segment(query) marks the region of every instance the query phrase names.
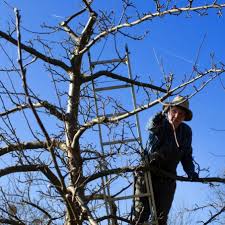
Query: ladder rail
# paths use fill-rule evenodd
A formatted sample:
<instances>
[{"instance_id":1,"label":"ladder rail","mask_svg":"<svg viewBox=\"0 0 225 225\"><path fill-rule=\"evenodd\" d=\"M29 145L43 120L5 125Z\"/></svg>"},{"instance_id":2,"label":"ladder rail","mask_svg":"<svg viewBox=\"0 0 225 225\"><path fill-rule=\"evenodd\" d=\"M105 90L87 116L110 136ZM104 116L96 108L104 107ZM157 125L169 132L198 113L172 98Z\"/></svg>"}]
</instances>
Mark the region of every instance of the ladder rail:
<instances>
[{"instance_id":1,"label":"ladder rail","mask_svg":"<svg viewBox=\"0 0 225 225\"><path fill-rule=\"evenodd\" d=\"M152 183L151 175L150 171L148 171L144 173L144 177L147 191L147 193L149 193L148 199L152 217L154 221L153 222L157 225L158 225L157 212L155 203L154 194ZM137 129L138 135L140 139L141 153L143 152L142 139L140 126L140 122L138 114L135 114L137 124ZM128 74L130 79L133 79L133 77L131 69L129 53L128 47L127 44L125 48L126 52L127 61L128 69ZM135 92L134 85L131 85L132 94L133 100L133 104L135 110L137 107L137 103L136 96ZM148 163L147 159L145 158L144 160L146 165Z\"/></svg>"},{"instance_id":2,"label":"ladder rail","mask_svg":"<svg viewBox=\"0 0 225 225\"><path fill-rule=\"evenodd\" d=\"M141 154L143 151L143 147L141 131L140 124L139 115L135 114L136 127L137 131L137 138L124 140L117 140L105 142L103 140L102 132L101 128L101 124L98 124L99 135L102 154L106 153L104 152L104 146L130 142L133 141L138 141L141 149ZM152 222L154 225L158 225L158 222L155 202L152 183L151 175L150 171L144 172L144 176L147 192L142 196L147 196L149 201L150 209L151 216L153 220ZM121 85L105 87L98 87L100 88L95 87L94 81L92 81L92 86L94 94L95 106L97 116L99 116L98 106L96 93L98 92L118 89L123 88L131 88L131 93L132 97L133 107L135 110L137 107L137 103L134 85L130 84ZM126 53L125 57L122 59L103 60L101 61L91 62L90 53L88 53L90 66L91 74L93 74L93 70L92 70L95 65L104 64L115 63L115 62L119 63L121 62L126 63L128 72L129 79L133 79L131 68L129 53L127 44L125 48ZM126 197L118 197L116 198L106 197L106 193L110 197L110 188L107 175L104 180L103 177L102 183L104 186L103 190L104 194L105 204L107 215L108 217L110 212L112 216L112 205L109 203L117 201L132 198L134 199L138 196L133 195ZM147 165L147 161L146 157L144 161ZM113 220L108 219L108 222L112 221L113 225ZM106 169L105 167L101 169Z\"/></svg>"},{"instance_id":3,"label":"ladder rail","mask_svg":"<svg viewBox=\"0 0 225 225\"><path fill-rule=\"evenodd\" d=\"M106 178L102 177L101 176L101 180L103 187L103 192L104 196L109 195L110 197L110 189L108 187L108 176L104 177ZM93 79L92 81L92 86L95 102L95 108L97 116L99 115L98 107L97 102L97 98L95 90L95 85ZM98 124L99 136L100 143L101 147L101 151L104 156L104 152L105 154L104 148L102 144L103 143L102 132L100 124ZM112 214L112 210L110 206L109 208L108 202L105 196L105 207L107 216L110 216L108 215ZM91 57L89 52L88 54L88 58L90 67L90 71L92 75L93 73L91 62ZM100 161L100 170L104 170L104 167L103 169L102 164ZM110 224L110 220L108 217L108 224Z\"/></svg>"}]
</instances>

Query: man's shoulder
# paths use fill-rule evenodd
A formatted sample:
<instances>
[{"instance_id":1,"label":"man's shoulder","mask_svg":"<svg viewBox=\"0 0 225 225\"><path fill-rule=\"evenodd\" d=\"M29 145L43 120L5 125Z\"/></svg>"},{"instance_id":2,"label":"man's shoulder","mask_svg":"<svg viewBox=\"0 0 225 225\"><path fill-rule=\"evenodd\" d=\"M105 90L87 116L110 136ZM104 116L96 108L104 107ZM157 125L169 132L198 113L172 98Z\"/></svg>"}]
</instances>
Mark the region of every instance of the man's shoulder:
<instances>
[{"instance_id":1,"label":"man's shoulder","mask_svg":"<svg viewBox=\"0 0 225 225\"><path fill-rule=\"evenodd\" d=\"M182 131L183 130L186 132L191 134L192 132L192 131L191 127L187 124L183 122L181 124Z\"/></svg>"}]
</instances>

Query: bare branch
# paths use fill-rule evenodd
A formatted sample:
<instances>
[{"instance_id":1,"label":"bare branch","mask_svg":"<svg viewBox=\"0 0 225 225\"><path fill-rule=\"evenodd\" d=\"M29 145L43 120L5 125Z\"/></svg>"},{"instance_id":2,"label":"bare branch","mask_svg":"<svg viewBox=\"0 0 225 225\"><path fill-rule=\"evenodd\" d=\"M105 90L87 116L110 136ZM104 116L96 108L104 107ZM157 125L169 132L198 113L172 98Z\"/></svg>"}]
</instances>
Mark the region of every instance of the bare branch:
<instances>
[{"instance_id":1,"label":"bare branch","mask_svg":"<svg viewBox=\"0 0 225 225\"><path fill-rule=\"evenodd\" d=\"M67 118L64 115L58 111L56 106L53 105L46 101L40 101L42 102L34 103L33 102L33 107L35 108L39 108L43 107L47 109L48 110L50 114L55 116L59 119L63 121ZM24 105L19 105L16 107L12 109L10 109L4 112L0 113L0 117L8 115L12 113L18 112L19 111L30 108L30 105L28 104L22 104Z\"/></svg>"},{"instance_id":2,"label":"bare branch","mask_svg":"<svg viewBox=\"0 0 225 225\"><path fill-rule=\"evenodd\" d=\"M15 10L16 18L17 27L16 25L17 30L17 34L18 42L17 40L18 52L18 63L20 68L21 76L23 83L24 90L29 103L31 109L35 117L37 122L45 136L47 140L49 146L51 142L47 131L44 126L44 125L41 120L37 112L34 107L29 94L26 78L26 71L24 67L23 66L22 55L21 42L20 25L20 17L19 12L16 8Z\"/></svg>"},{"instance_id":3,"label":"bare branch","mask_svg":"<svg viewBox=\"0 0 225 225\"><path fill-rule=\"evenodd\" d=\"M60 25L64 30L64 31L68 33L75 42L78 42L79 40L79 36L70 28L66 22L61 22Z\"/></svg>"},{"instance_id":4,"label":"bare branch","mask_svg":"<svg viewBox=\"0 0 225 225\"><path fill-rule=\"evenodd\" d=\"M87 204L86 206L83 200L82 200L80 196L76 195L76 199L83 211L83 213L87 214L88 215L88 219L91 225L97 225L97 223L93 217L87 206Z\"/></svg>"},{"instance_id":5,"label":"bare branch","mask_svg":"<svg viewBox=\"0 0 225 225\"><path fill-rule=\"evenodd\" d=\"M49 135L44 125L35 108L34 107L29 94L26 78L26 71L23 66L22 56L21 45L20 25L20 17L19 13L17 9L15 9L16 18L17 26L16 25L17 30L18 44L17 43L18 49L18 63L20 67L22 80L23 82L24 90L30 106L36 120L45 137L47 141L48 148L51 154L55 167L56 170L60 178L60 182L62 186L62 187L66 188L65 186L63 177L60 169L59 168L58 163L55 156L54 151L53 145Z\"/></svg>"},{"instance_id":6,"label":"bare branch","mask_svg":"<svg viewBox=\"0 0 225 225\"><path fill-rule=\"evenodd\" d=\"M29 202L25 200L23 200L23 203L25 203L34 207L35 208L36 208L43 213L51 220L52 220L52 218L50 214L45 210L38 205L32 202Z\"/></svg>"},{"instance_id":7,"label":"bare branch","mask_svg":"<svg viewBox=\"0 0 225 225\"><path fill-rule=\"evenodd\" d=\"M13 166L2 169L0 169L0 177L2 177L13 173L30 172L37 172L43 169L44 167L45 166L37 165L22 165L20 166Z\"/></svg>"},{"instance_id":8,"label":"bare branch","mask_svg":"<svg viewBox=\"0 0 225 225\"><path fill-rule=\"evenodd\" d=\"M91 14L93 11L91 7L91 5L92 1L88 2L87 0L83 0L84 4L85 4L87 9L88 9Z\"/></svg>"},{"instance_id":9,"label":"bare branch","mask_svg":"<svg viewBox=\"0 0 225 225\"><path fill-rule=\"evenodd\" d=\"M79 46L76 50L76 55L82 55L81 51L86 45L91 37L93 31L93 27L95 23L97 18L97 15L93 10L90 15L90 17L87 23L82 32L80 37Z\"/></svg>"},{"instance_id":10,"label":"bare branch","mask_svg":"<svg viewBox=\"0 0 225 225\"><path fill-rule=\"evenodd\" d=\"M68 72L69 70L70 72L70 67L68 66L63 62L59 60L49 57L44 54L41 53L35 49L26 45L21 43L21 48L27 52L44 61L55 66L57 66L63 69ZM16 39L15 39L10 35L2 31L0 31L0 37L1 37L8 41L16 46L18 45L18 43Z\"/></svg>"},{"instance_id":11,"label":"bare branch","mask_svg":"<svg viewBox=\"0 0 225 225\"><path fill-rule=\"evenodd\" d=\"M35 149L47 149L48 147L47 142L35 141L31 142L30 142L15 144L8 145L7 147L0 148L0 156L7 154L14 151L19 151ZM54 147L56 147L60 149L64 152L66 152L67 148L65 144L66 143L56 141L56 140L51 141L54 143Z\"/></svg>"},{"instance_id":12,"label":"bare branch","mask_svg":"<svg viewBox=\"0 0 225 225\"><path fill-rule=\"evenodd\" d=\"M155 106L164 105L168 98L177 94L186 95L190 98L200 92L212 81L225 72L224 62L216 64L213 56L209 67L205 64L201 65L204 70L198 69L198 50L197 58L189 75L185 74L183 78L172 73L167 73L164 69L162 76L149 81L123 76L123 66L127 62L129 53L127 48L123 58L123 42L138 40L149 28L142 23L156 19L165 19L167 15L175 16L196 14L202 16L207 14L213 8L220 16L225 5L209 0L204 3L188 0L182 2L167 0L156 0L148 5L147 10L142 3L135 3L130 0L121 0L117 3L120 8L103 7L99 4L92 4L95 0L81 0L81 8L69 17L62 15L63 21L57 27L43 26L54 31L47 33L29 33L26 37L31 39L23 42L21 38L21 27L19 11L15 8L16 24L12 21L8 23L8 30L0 31L1 47L3 51L3 64L0 69L5 75L1 81L0 92L1 109L0 116L1 122L0 133L0 158L2 162L0 173L1 180L7 180L0 189L0 223L16 224L25 223L65 224L65 225L89 223L95 225L106 219L109 224L116 224L121 221L130 224L127 210L123 206L118 213L119 205L117 201L123 201L129 198L136 198L137 194L126 196L130 192L134 181L133 173L137 171L151 171L158 176L168 177L172 179L184 182L195 182L218 186L225 183L224 177L208 177L193 179L168 173L150 166L140 166L140 152L143 148L141 129L137 128L138 118L138 113ZM136 87L132 91L134 101L128 101L128 92L100 92L109 88L103 86L109 81L114 82L118 81L124 87ZM36 69L35 59L40 59L48 80L37 84L27 72ZM201 223L220 218L220 209L225 205L213 204L209 207L211 211L210 218L201 219ZM10 55L13 46L17 46L19 70L15 65L16 54ZM21 117L26 120L25 126L29 128L30 134L16 121ZM11 204L19 209L15 215L8 212ZM96 62L91 62L89 51L91 47ZM53 84L50 95L45 98L48 93L44 88L49 88ZM100 60L105 55L114 60ZM47 51L42 53L36 42ZM64 31L62 36L55 31ZM96 138L97 131L100 135L100 139ZM112 90L118 86L111 85ZM150 12L154 7L155 13ZM23 86L21 92L21 79ZM96 84L96 90L92 89ZM30 32L27 28L25 32ZM144 118L140 118L142 123Z\"/></svg>"},{"instance_id":13,"label":"bare branch","mask_svg":"<svg viewBox=\"0 0 225 225\"><path fill-rule=\"evenodd\" d=\"M0 148L0 156L7 154L14 151L21 151L25 150L32 149L47 148L47 144L46 142L42 142L38 141L39 142L33 142L21 143L14 145L10 145L6 147L2 148Z\"/></svg>"},{"instance_id":14,"label":"bare branch","mask_svg":"<svg viewBox=\"0 0 225 225\"><path fill-rule=\"evenodd\" d=\"M38 165L39 164L35 165L29 165L13 166L5 168L0 170L0 177L2 177L13 173L30 172L39 172L39 171L43 173L51 182L59 192L60 193L62 193L62 191L61 187L60 182L56 176L54 174L47 166L43 165Z\"/></svg>"},{"instance_id":15,"label":"bare branch","mask_svg":"<svg viewBox=\"0 0 225 225\"><path fill-rule=\"evenodd\" d=\"M133 79L130 79L106 70L102 71L100 71L90 76L86 77L83 78L83 82L88 82L98 78L102 76L106 76L111 78L114 79L118 80L123 81L130 84L135 85L142 87L150 88L150 89L159 91L164 93L168 93L166 92L168 91L160 87L150 84L137 81Z\"/></svg>"},{"instance_id":16,"label":"bare branch","mask_svg":"<svg viewBox=\"0 0 225 225\"><path fill-rule=\"evenodd\" d=\"M82 54L90 49L91 46L101 39L110 34L116 32L121 29L135 26L146 21L151 20L155 18L160 17L167 15L172 15L178 13L180 14L184 12L189 12L193 11L206 10L213 8L217 9L220 8L224 8L225 6L225 4L218 4L220 5L214 4L210 4L212 5L204 5L196 7L191 7L193 8L188 7L178 8L174 8L164 11L158 12L151 14L144 15L144 16L138 19L133 21L134 22L120 24L109 29L99 34L88 43L85 48L80 51L79 54Z\"/></svg>"},{"instance_id":17,"label":"bare branch","mask_svg":"<svg viewBox=\"0 0 225 225\"><path fill-rule=\"evenodd\" d=\"M205 225L209 224L214 221L216 217L217 217L221 214L225 212L225 206L223 207L222 208L219 212L218 212L212 215L210 219L209 219L205 222L202 224Z\"/></svg>"},{"instance_id":18,"label":"bare branch","mask_svg":"<svg viewBox=\"0 0 225 225\"><path fill-rule=\"evenodd\" d=\"M128 224L132 224L133 225L133 223L128 219L123 218L123 217L111 215L107 215L109 216L105 216L98 218L97 222L100 222L108 219L112 219L110 218L122 221Z\"/></svg>"},{"instance_id":19,"label":"bare branch","mask_svg":"<svg viewBox=\"0 0 225 225\"><path fill-rule=\"evenodd\" d=\"M161 97L147 104L140 106L137 108L131 111L118 116L107 118L109 117L104 116L94 119L91 121L81 126L81 127L74 136L72 145L74 145L76 142L80 137L87 129L92 127L97 124L108 123L117 123L117 122L134 115L142 111L152 107L155 105L161 103L162 105L164 100L165 100L174 93L178 90L196 81L209 74L214 73L217 75L213 77L208 80L208 82L211 81L220 74L225 72L225 69L221 68L223 69L210 69L202 73L200 73L195 77L185 82L170 90L165 94ZM205 85L202 85L201 89L205 87Z\"/></svg>"},{"instance_id":20,"label":"bare branch","mask_svg":"<svg viewBox=\"0 0 225 225\"><path fill-rule=\"evenodd\" d=\"M10 219L2 218L0 216L0 223L4 224L19 225L27 225L25 223L13 220L14 219Z\"/></svg>"},{"instance_id":21,"label":"bare branch","mask_svg":"<svg viewBox=\"0 0 225 225\"><path fill-rule=\"evenodd\" d=\"M126 172L144 171L147 169L151 169L149 170L160 176L168 177L175 180L185 182L190 182L209 183L216 182L221 183L225 183L225 178L215 177L209 177L203 178L191 179L186 177L180 176L175 176L175 175L161 169L159 171L159 169L152 166L136 166L132 167L127 167L119 168L108 170L102 171L98 173L96 173L90 176L85 179L85 183L88 183L99 178L109 175L116 174L122 174Z\"/></svg>"},{"instance_id":22,"label":"bare branch","mask_svg":"<svg viewBox=\"0 0 225 225\"><path fill-rule=\"evenodd\" d=\"M62 121L65 121L67 119L65 114L60 112L59 111L55 105L53 105L47 101L41 101L40 104L48 110L50 114L55 116Z\"/></svg>"}]
</instances>

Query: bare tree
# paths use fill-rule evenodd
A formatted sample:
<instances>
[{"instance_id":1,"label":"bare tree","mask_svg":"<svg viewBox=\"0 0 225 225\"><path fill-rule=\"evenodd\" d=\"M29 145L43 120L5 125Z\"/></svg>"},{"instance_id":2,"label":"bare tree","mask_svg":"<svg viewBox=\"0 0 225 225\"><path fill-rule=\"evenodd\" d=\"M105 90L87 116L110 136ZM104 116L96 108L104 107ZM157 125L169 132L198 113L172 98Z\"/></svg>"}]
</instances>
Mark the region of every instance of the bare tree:
<instances>
[{"instance_id":1,"label":"bare tree","mask_svg":"<svg viewBox=\"0 0 225 225\"><path fill-rule=\"evenodd\" d=\"M188 208L185 206L180 209L175 213L171 216L169 224L179 224L183 225L188 224L223 224L225 219L224 214L225 209L224 196L224 186L220 185L213 185L211 184L209 188L209 192L208 199L205 203L201 205L197 204L192 208ZM205 213L207 210L207 215L206 219L202 220L198 217L200 213Z\"/></svg>"},{"instance_id":2,"label":"bare tree","mask_svg":"<svg viewBox=\"0 0 225 225\"><path fill-rule=\"evenodd\" d=\"M190 98L200 91L211 81L224 73L224 64L219 67L214 64L204 71L200 71L196 64L190 77L184 77L181 83L174 85L176 77L170 74L165 74L161 85L153 85L151 81L143 82L138 77L131 79L118 72L118 68L128 59L123 50L119 49L116 42L117 38L124 39L143 40L145 33L136 33L131 29L159 17L196 13L200 15L206 15L208 10L212 9L221 14L225 4L211 1L201 5L194 1L184 1L183 5L176 5L174 1L153 1L150 5L149 10L144 11L135 6L130 0L121 0L120 15L115 16L115 12L102 10L96 6L94 0L82 0L80 10L69 16L58 25L53 26L43 25L44 32L37 34L28 30L22 26L20 12L14 8L15 18L9 25L8 29L0 31L1 42L0 46L4 56L9 62L5 65L1 65L0 97L1 103L1 147L0 151L1 161L0 176L4 184L1 188L0 215L1 224L63 224L67 225L78 224L98 224L104 221L112 221L113 225L122 222L130 224L129 213L119 214L119 205L112 200L132 185L132 172L143 168L137 166L138 159L134 160L134 155L140 155L140 144L138 140L134 143L128 144L117 143L103 153L96 139L96 125L104 125L112 139L126 139L128 130L135 137L133 130L134 126L131 117L162 102L169 97L182 92L186 87L190 87L189 96ZM100 87L102 80L108 80L132 85L142 91L143 104L139 104L137 108L126 108L112 96L104 96L93 92L93 85ZM96 49L100 51L102 43L108 38L112 41L115 57L121 59L121 63L114 62L109 65L99 67L93 64ZM46 79L46 87L40 87L37 83L33 83L32 75L34 70L38 71L40 79ZM214 177L199 179L191 182L224 182L224 178ZM115 189L110 196L104 190L118 182L124 182L119 190ZM106 213L105 209L106 199L109 203L110 213ZM184 177L172 177L182 181L192 181ZM96 113L95 101L97 101L99 114ZM48 88L48 94L40 91ZM111 115L108 115L108 108L110 104ZM43 72L48 73L48 77L43 77ZM14 52L13 56L9 53L9 49ZM162 171L167 177L171 175ZM102 181L108 176L107 181ZM112 130L117 128L116 133Z\"/></svg>"}]
</instances>

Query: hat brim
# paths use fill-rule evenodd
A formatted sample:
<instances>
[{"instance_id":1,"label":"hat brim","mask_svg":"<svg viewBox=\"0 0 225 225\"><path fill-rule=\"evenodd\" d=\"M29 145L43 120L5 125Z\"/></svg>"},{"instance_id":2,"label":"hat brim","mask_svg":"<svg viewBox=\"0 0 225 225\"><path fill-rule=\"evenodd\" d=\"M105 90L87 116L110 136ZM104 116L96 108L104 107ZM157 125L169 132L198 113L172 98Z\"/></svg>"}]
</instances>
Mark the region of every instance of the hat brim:
<instances>
[{"instance_id":1,"label":"hat brim","mask_svg":"<svg viewBox=\"0 0 225 225\"><path fill-rule=\"evenodd\" d=\"M176 105L169 103L165 103L163 106L163 110L164 112L168 112L170 106L175 106L180 108L185 111L186 114L184 120L187 121L191 121L193 117L193 115L192 111L179 105L174 104Z\"/></svg>"}]
</instances>

